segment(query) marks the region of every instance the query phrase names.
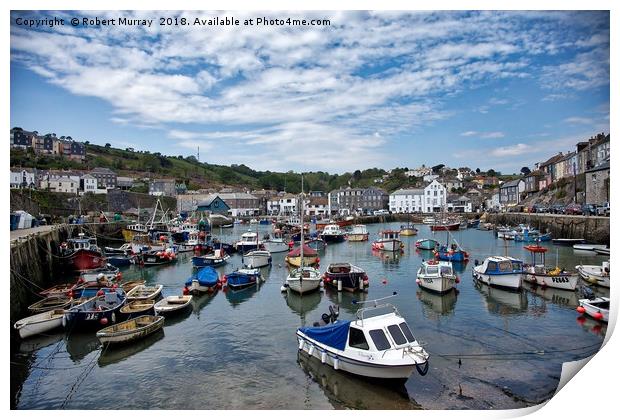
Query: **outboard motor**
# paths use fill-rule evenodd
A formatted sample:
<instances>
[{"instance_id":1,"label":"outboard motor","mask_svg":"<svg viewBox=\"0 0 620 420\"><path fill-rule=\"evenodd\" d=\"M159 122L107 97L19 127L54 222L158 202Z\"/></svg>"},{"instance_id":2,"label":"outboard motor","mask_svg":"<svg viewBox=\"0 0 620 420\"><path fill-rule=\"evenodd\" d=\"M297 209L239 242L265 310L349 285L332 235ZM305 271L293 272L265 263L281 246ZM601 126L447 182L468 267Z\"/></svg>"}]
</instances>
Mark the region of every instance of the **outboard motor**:
<instances>
[{"instance_id":1,"label":"outboard motor","mask_svg":"<svg viewBox=\"0 0 620 420\"><path fill-rule=\"evenodd\" d=\"M581 292L584 298L587 299L594 299L595 297L593 290L588 287L584 286L581 286Z\"/></svg>"},{"instance_id":2,"label":"outboard motor","mask_svg":"<svg viewBox=\"0 0 620 420\"><path fill-rule=\"evenodd\" d=\"M339 307L335 305L335 309L331 304L329 307L329 314L325 313L323 313L321 317L321 321L312 323L314 327L318 327L327 325L336 321L339 315Z\"/></svg>"}]
</instances>

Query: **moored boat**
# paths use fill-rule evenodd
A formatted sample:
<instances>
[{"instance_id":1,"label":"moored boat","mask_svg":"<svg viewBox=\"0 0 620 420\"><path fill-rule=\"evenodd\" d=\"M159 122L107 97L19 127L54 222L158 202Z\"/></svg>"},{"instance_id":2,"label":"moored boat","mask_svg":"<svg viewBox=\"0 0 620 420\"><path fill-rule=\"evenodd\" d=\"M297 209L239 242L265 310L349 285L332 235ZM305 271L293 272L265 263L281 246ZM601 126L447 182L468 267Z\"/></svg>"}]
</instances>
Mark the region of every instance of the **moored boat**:
<instances>
[{"instance_id":1,"label":"moored boat","mask_svg":"<svg viewBox=\"0 0 620 420\"><path fill-rule=\"evenodd\" d=\"M238 269L231 273L225 275L224 278L226 286L235 289L239 289L251 286L257 284L258 281L262 280L262 276L260 270L256 268L257 269L241 268L243 269Z\"/></svg>"},{"instance_id":2,"label":"moored boat","mask_svg":"<svg viewBox=\"0 0 620 420\"><path fill-rule=\"evenodd\" d=\"M464 262L469 260L469 254L458 246L458 244L452 243L449 248L446 246L441 246L436 250L434 254L436 259L443 261Z\"/></svg>"},{"instance_id":3,"label":"moored boat","mask_svg":"<svg viewBox=\"0 0 620 420\"><path fill-rule=\"evenodd\" d=\"M328 266L326 271L323 275L324 285L336 288L339 291L344 290L349 292L360 291L367 291L369 284L368 277L364 270L349 263L333 263Z\"/></svg>"},{"instance_id":4,"label":"moored boat","mask_svg":"<svg viewBox=\"0 0 620 420\"><path fill-rule=\"evenodd\" d=\"M122 307L121 307L119 312L122 317L126 318L126 319L144 315L154 315L155 313L154 309L155 301L146 299L148 300L137 300L129 301Z\"/></svg>"},{"instance_id":5,"label":"moored boat","mask_svg":"<svg viewBox=\"0 0 620 420\"><path fill-rule=\"evenodd\" d=\"M237 252L245 253L252 250L259 249L262 245L262 241L259 241L257 232L248 231L241 235L241 239L234 244L234 246Z\"/></svg>"},{"instance_id":6,"label":"moored boat","mask_svg":"<svg viewBox=\"0 0 620 420\"><path fill-rule=\"evenodd\" d=\"M204 267L190 277L185 283L185 288L187 289L187 293L195 293L193 294L212 292L219 286L219 274L211 267Z\"/></svg>"},{"instance_id":7,"label":"moored boat","mask_svg":"<svg viewBox=\"0 0 620 420\"><path fill-rule=\"evenodd\" d=\"M36 302L28 307L31 312L36 313L46 312L51 310L68 308L72 303L73 299L65 295L61 295L57 296L50 296Z\"/></svg>"},{"instance_id":8,"label":"moored boat","mask_svg":"<svg viewBox=\"0 0 620 420\"><path fill-rule=\"evenodd\" d=\"M580 313L584 313L597 320L604 322L608 322L609 317L609 313L610 299L605 297L597 297L599 298L583 299L579 300L580 305L577 309Z\"/></svg>"},{"instance_id":9,"label":"moored boat","mask_svg":"<svg viewBox=\"0 0 620 420\"><path fill-rule=\"evenodd\" d=\"M418 231L412 223L409 223L405 225L401 225L400 230L400 235L403 236L412 236L416 235Z\"/></svg>"},{"instance_id":10,"label":"moored boat","mask_svg":"<svg viewBox=\"0 0 620 420\"><path fill-rule=\"evenodd\" d=\"M67 283L55 285L38 293L40 295L44 297L64 296L75 287L75 283Z\"/></svg>"},{"instance_id":11,"label":"moored boat","mask_svg":"<svg viewBox=\"0 0 620 420\"><path fill-rule=\"evenodd\" d=\"M303 294L319 290L322 279L321 273L318 269L308 266L304 266L292 270L287 276L285 284L290 290L300 294Z\"/></svg>"},{"instance_id":12,"label":"moored boat","mask_svg":"<svg viewBox=\"0 0 620 420\"><path fill-rule=\"evenodd\" d=\"M400 239L400 232L395 230L384 230L379 233L379 238L373 242L371 246L373 250L382 251L391 251L389 252L399 251L405 246Z\"/></svg>"},{"instance_id":13,"label":"moored boat","mask_svg":"<svg viewBox=\"0 0 620 420\"><path fill-rule=\"evenodd\" d=\"M215 267L220 266L226 264L230 257L231 256L221 249L216 249L213 253L208 255L202 256L196 256L192 257L192 263L194 267Z\"/></svg>"},{"instance_id":14,"label":"moored boat","mask_svg":"<svg viewBox=\"0 0 620 420\"><path fill-rule=\"evenodd\" d=\"M415 245L417 249L426 250L434 250L438 245L439 247L439 242L433 239L420 239L415 242Z\"/></svg>"},{"instance_id":15,"label":"moored boat","mask_svg":"<svg viewBox=\"0 0 620 420\"><path fill-rule=\"evenodd\" d=\"M596 254L603 255L610 255L610 249L607 247L596 247L595 250Z\"/></svg>"},{"instance_id":16,"label":"moored boat","mask_svg":"<svg viewBox=\"0 0 620 420\"><path fill-rule=\"evenodd\" d=\"M96 281L102 279L110 281L115 281L120 279L120 269L110 264L106 264L106 265L98 268L84 271L80 271L80 279L84 282L91 282Z\"/></svg>"},{"instance_id":17,"label":"moored boat","mask_svg":"<svg viewBox=\"0 0 620 420\"><path fill-rule=\"evenodd\" d=\"M579 275L575 272L569 272L558 267L547 267L545 264L545 254L548 249L540 246L526 246L524 248L530 251L532 258L531 264L523 264L523 280L530 283L536 284L543 287L551 287L566 290L575 290ZM537 255L540 255L540 262L538 262Z\"/></svg>"},{"instance_id":18,"label":"moored boat","mask_svg":"<svg viewBox=\"0 0 620 420\"><path fill-rule=\"evenodd\" d=\"M63 326L64 310L60 309L54 309L48 311L36 314L18 321L14 325L14 327L18 332L21 338L24 339L34 335L41 334Z\"/></svg>"},{"instance_id":19,"label":"moored boat","mask_svg":"<svg viewBox=\"0 0 620 420\"><path fill-rule=\"evenodd\" d=\"M297 247L287 254L285 261L290 265L295 267L306 266L314 265L319 263L320 259L316 250L305 244L303 246L303 265L302 262L302 246Z\"/></svg>"},{"instance_id":20,"label":"moored boat","mask_svg":"<svg viewBox=\"0 0 620 420\"><path fill-rule=\"evenodd\" d=\"M60 245L60 253L67 266L77 271L93 269L103 266L105 264L105 260L97 244L96 238L90 238L85 236L84 233L80 233L77 238L72 238L68 240Z\"/></svg>"},{"instance_id":21,"label":"moored boat","mask_svg":"<svg viewBox=\"0 0 620 420\"><path fill-rule=\"evenodd\" d=\"M416 278L416 282L418 286L429 291L441 294L450 292L459 280L453 270L452 263L447 261L431 261L423 261L421 266L418 270Z\"/></svg>"},{"instance_id":22,"label":"moored boat","mask_svg":"<svg viewBox=\"0 0 620 420\"><path fill-rule=\"evenodd\" d=\"M298 341L298 349L334 368L365 377L404 380L408 379L416 368L421 375L427 374L429 355L415 339L405 320L393 305L387 304L379 305L374 301L374 307L358 309L355 321L337 321L323 326L299 328L296 333ZM392 312L368 317L368 311L386 309Z\"/></svg>"},{"instance_id":23,"label":"moored boat","mask_svg":"<svg viewBox=\"0 0 620 420\"><path fill-rule=\"evenodd\" d=\"M556 239L552 239L552 242L557 245L562 245L571 246L577 244L582 244L586 242L585 239L581 238L575 239L560 238Z\"/></svg>"},{"instance_id":24,"label":"moored boat","mask_svg":"<svg viewBox=\"0 0 620 420\"><path fill-rule=\"evenodd\" d=\"M155 266L168 264L173 263L177 261L177 255L169 249L165 251L149 251L141 253L138 257L140 263L146 266Z\"/></svg>"},{"instance_id":25,"label":"moored boat","mask_svg":"<svg viewBox=\"0 0 620 420\"><path fill-rule=\"evenodd\" d=\"M131 301L136 300L152 300L159 296L163 289L163 285L159 284L159 285L148 286L144 285L139 285L130 290L126 295L127 300Z\"/></svg>"},{"instance_id":26,"label":"moored boat","mask_svg":"<svg viewBox=\"0 0 620 420\"><path fill-rule=\"evenodd\" d=\"M522 261L511 257L495 256L486 258L481 265L476 261L472 271L472 276L476 279L487 285L515 290L521 289L522 285Z\"/></svg>"},{"instance_id":27,"label":"moored boat","mask_svg":"<svg viewBox=\"0 0 620 420\"><path fill-rule=\"evenodd\" d=\"M259 268L271 265L272 260L271 253L265 250L254 250L248 252L242 256L242 262L246 268Z\"/></svg>"},{"instance_id":28,"label":"moored boat","mask_svg":"<svg viewBox=\"0 0 620 420\"><path fill-rule=\"evenodd\" d=\"M610 286L610 266L609 261L604 261L600 266L592 265L579 265L574 268L578 270L581 277L586 281L590 283L609 288Z\"/></svg>"},{"instance_id":29,"label":"moored boat","mask_svg":"<svg viewBox=\"0 0 620 420\"><path fill-rule=\"evenodd\" d=\"M349 233L347 233L346 238L349 242L359 242L368 240L369 234L366 226L362 224L354 225Z\"/></svg>"},{"instance_id":30,"label":"moored boat","mask_svg":"<svg viewBox=\"0 0 620 420\"><path fill-rule=\"evenodd\" d=\"M192 299L192 295L182 295L180 296L169 296L162 299L156 303L154 307L156 314L162 314L166 316L172 315L180 312L190 307Z\"/></svg>"},{"instance_id":31,"label":"moored boat","mask_svg":"<svg viewBox=\"0 0 620 420\"><path fill-rule=\"evenodd\" d=\"M133 281L128 281L120 284L119 286L123 288L123 289L126 293L133 289L135 287L139 285L143 285L145 284L145 280L135 280Z\"/></svg>"},{"instance_id":32,"label":"moored boat","mask_svg":"<svg viewBox=\"0 0 620 420\"><path fill-rule=\"evenodd\" d=\"M346 235L339 225L335 224L331 224L326 226L318 236L326 242L326 243L330 243L341 242L345 240Z\"/></svg>"},{"instance_id":33,"label":"moored boat","mask_svg":"<svg viewBox=\"0 0 620 420\"><path fill-rule=\"evenodd\" d=\"M447 230L452 231L459 230L460 226L460 222L449 222L445 221L437 224L432 224L430 227L431 231L445 231Z\"/></svg>"},{"instance_id":34,"label":"moored boat","mask_svg":"<svg viewBox=\"0 0 620 420\"><path fill-rule=\"evenodd\" d=\"M102 288L94 297L79 305L74 306L65 311L65 316L63 319L63 325L75 328L98 327L115 323L117 313L126 301L126 297L125 292L121 289L104 291Z\"/></svg>"},{"instance_id":35,"label":"moored boat","mask_svg":"<svg viewBox=\"0 0 620 420\"><path fill-rule=\"evenodd\" d=\"M161 329L164 323L164 316L143 315L105 328L96 333L97 337L102 344L123 344L135 341L147 336Z\"/></svg>"},{"instance_id":36,"label":"moored boat","mask_svg":"<svg viewBox=\"0 0 620 420\"><path fill-rule=\"evenodd\" d=\"M325 250L327 246L326 242L321 239L317 238L313 239L311 239L307 241L306 240L306 245L311 248L317 251L321 250Z\"/></svg>"},{"instance_id":37,"label":"moored boat","mask_svg":"<svg viewBox=\"0 0 620 420\"><path fill-rule=\"evenodd\" d=\"M287 242L285 242L280 230L276 230L278 231L274 231L273 237L269 237L263 241L263 248L273 254L274 253L286 252L289 251L289 246Z\"/></svg>"}]
</instances>

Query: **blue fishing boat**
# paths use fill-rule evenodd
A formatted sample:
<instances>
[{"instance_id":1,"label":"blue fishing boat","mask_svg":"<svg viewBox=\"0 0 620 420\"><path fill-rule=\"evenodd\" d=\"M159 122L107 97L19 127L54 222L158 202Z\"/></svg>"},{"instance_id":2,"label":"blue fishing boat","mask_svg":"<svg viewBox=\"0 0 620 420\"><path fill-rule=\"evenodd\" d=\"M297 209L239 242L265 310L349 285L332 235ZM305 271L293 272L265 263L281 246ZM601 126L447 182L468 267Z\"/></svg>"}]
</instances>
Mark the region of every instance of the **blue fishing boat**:
<instances>
[{"instance_id":1,"label":"blue fishing boat","mask_svg":"<svg viewBox=\"0 0 620 420\"><path fill-rule=\"evenodd\" d=\"M192 263L194 267L215 267L220 266L225 264L230 257L225 251L218 249L212 254L201 256L196 256L192 257Z\"/></svg>"},{"instance_id":2,"label":"blue fishing boat","mask_svg":"<svg viewBox=\"0 0 620 420\"><path fill-rule=\"evenodd\" d=\"M122 287L115 290L109 290L103 289L97 292L96 296L81 304L75 306L65 311L65 315L63 318L63 326L73 329L78 328L100 328L107 325L117 323L119 309L126 303L126 296Z\"/></svg>"},{"instance_id":3,"label":"blue fishing boat","mask_svg":"<svg viewBox=\"0 0 620 420\"><path fill-rule=\"evenodd\" d=\"M260 225L267 225L271 224L271 221L268 219L261 219L259 222Z\"/></svg>"},{"instance_id":4,"label":"blue fishing boat","mask_svg":"<svg viewBox=\"0 0 620 420\"><path fill-rule=\"evenodd\" d=\"M469 256L467 252L459 248L456 244L452 244L449 249L447 246L441 246L435 253L435 258L442 261L447 261L462 262L467 261Z\"/></svg>"},{"instance_id":5,"label":"blue fishing boat","mask_svg":"<svg viewBox=\"0 0 620 420\"><path fill-rule=\"evenodd\" d=\"M185 282L185 286L188 293L202 293L211 292L215 290L219 283L219 276L217 272L211 267L205 267L198 271Z\"/></svg>"},{"instance_id":6,"label":"blue fishing boat","mask_svg":"<svg viewBox=\"0 0 620 420\"><path fill-rule=\"evenodd\" d=\"M132 263L133 257L131 256L126 256L114 255L116 256L111 256L107 257L107 263L112 265L116 267L128 266Z\"/></svg>"},{"instance_id":7,"label":"blue fishing boat","mask_svg":"<svg viewBox=\"0 0 620 420\"><path fill-rule=\"evenodd\" d=\"M261 274L260 269L249 269L245 268L243 269L239 269L229 274L224 277L226 282L227 286L234 289L238 289L248 287L256 284L261 278Z\"/></svg>"}]
</instances>

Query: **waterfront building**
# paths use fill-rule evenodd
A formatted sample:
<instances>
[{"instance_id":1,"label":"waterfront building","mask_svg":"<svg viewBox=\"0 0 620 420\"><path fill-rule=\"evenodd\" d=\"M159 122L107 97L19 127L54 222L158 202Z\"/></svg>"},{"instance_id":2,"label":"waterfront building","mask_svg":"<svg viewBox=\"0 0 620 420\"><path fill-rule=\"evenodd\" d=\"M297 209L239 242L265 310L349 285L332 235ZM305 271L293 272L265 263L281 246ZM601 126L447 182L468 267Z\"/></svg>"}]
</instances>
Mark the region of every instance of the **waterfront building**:
<instances>
[{"instance_id":1,"label":"waterfront building","mask_svg":"<svg viewBox=\"0 0 620 420\"><path fill-rule=\"evenodd\" d=\"M601 205L610 201L610 165L609 161L607 161L585 172L586 184L585 193L586 203L590 204Z\"/></svg>"},{"instance_id":2,"label":"waterfront building","mask_svg":"<svg viewBox=\"0 0 620 420\"><path fill-rule=\"evenodd\" d=\"M304 205L304 214L307 216L323 216L328 214L328 200L326 197L322 197L312 196L305 200Z\"/></svg>"},{"instance_id":3,"label":"waterfront building","mask_svg":"<svg viewBox=\"0 0 620 420\"><path fill-rule=\"evenodd\" d=\"M96 167L89 173L97 179L97 184L99 188L103 188L110 189L116 188L117 182L117 174L108 168Z\"/></svg>"},{"instance_id":4,"label":"waterfront building","mask_svg":"<svg viewBox=\"0 0 620 420\"><path fill-rule=\"evenodd\" d=\"M221 192L217 194L229 207L229 215L234 217L243 216L255 216L261 214L260 200L256 197L248 193L240 192L221 193Z\"/></svg>"},{"instance_id":5,"label":"waterfront building","mask_svg":"<svg viewBox=\"0 0 620 420\"><path fill-rule=\"evenodd\" d=\"M176 183L174 179L153 179L149 184L149 195L156 196L169 196L173 197L177 195L176 188Z\"/></svg>"},{"instance_id":6,"label":"waterfront building","mask_svg":"<svg viewBox=\"0 0 620 420\"><path fill-rule=\"evenodd\" d=\"M211 214L219 214L226 215L229 213L230 209L229 205L217 194L212 194L205 199L201 201L196 203L195 207L194 207L189 210L195 210L203 212L207 212ZM186 211L185 209L180 211Z\"/></svg>"},{"instance_id":7,"label":"waterfront building","mask_svg":"<svg viewBox=\"0 0 620 420\"><path fill-rule=\"evenodd\" d=\"M609 159L610 153L610 135L608 134L600 133L586 141L577 143L577 173L581 174L593 168L602 164Z\"/></svg>"},{"instance_id":8,"label":"waterfront building","mask_svg":"<svg viewBox=\"0 0 620 420\"><path fill-rule=\"evenodd\" d=\"M298 215L297 202L297 196L293 194L287 193L282 196L277 197L273 197L267 201L267 213L271 215L289 216L293 216Z\"/></svg>"},{"instance_id":9,"label":"waterfront building","mask_svg":"<svg viewBox=\"0 0 620 420\"><path fill-rule=\"evenodd\" d=\"M561 152L553 156L544 162L537 164L537 168L544 172L550 176L551 182L554 182L558 180L557 168L556 166L558 162L564 160L564 156Z\"/></svg>"},{"instance_id":10,"label":"waterfront building","mask_svg":"<svg viewBox=\"0 0 620 420\"><path fill-rule=\"evenodd\" d=\"M451 190L455 189L463 188L463 181L457 178L451 179L453 178L448 178L446 179L440 180L441 184L443 184L448 192L453 191Z\"/></svg>"},{"instance_id":11,"label":"waterfront building","mask_svg":"<svg viewBox=\"0 0 620 420\"><path fill-rule=\"evenodd\" d=\"M447 199L447 195L446 188L436 180L434 180L424 188L423 211L427 213L435 212L439 212L446 207Z\"/></svg>"},{"instance_id":12,"label":"waterfront building","mask_svg":"<svg viewBox=\"0 0 620 420\"><path fill-rule=\"evenodd\" d=\"M10 188L36 188L36 170L31 168L11 168L10 171Z\"/></svg>"},{"instance_id":13,"label":"waterfront building","mask_svg":"<svg viewBox=\"0 0 620 420\"><path fill-rule=\"evenodd\" d=\"M389 199L389 210L393 213L406 213L423 212L424 208L424 189L400 189L390 194Z\"/></svg>"},{"instance_id":14,"label":"waterfront building","mask_svg":"<svg viewBox=\"0 0 620 420\"><path fill-rule=\"evenodd\" d=\"M84 174L86 175L81 176L79 181L80 183L79 185L80 195L87 193L97 193L97 179L93 176L89 174Z\"/></svg>"},{"instance_id":15,"label":"waterfront building","mask_svg":"<svg viewBox=\"0 0 620 420\"><path fill-rule=\"evenodd\" d=\"M122 190L129 190L134 186L134 182L135 182L134 178L117 176L117 188L118 188Z\"/></svg>"},{"instance_id":16,"label":"waterfront building","mask_svg":"<svg viewBox=\"0 0 620 420\"><path fill-rule=\"evenodd\" d=\"M371 214L376 210L387 209L389 200L388 194L382 189L374 187L364 188L352 188L348 187L331 191L328 196L328 206L330 214Z\"/></svg>"},{"instance_id":17,"label":"waterfront building","mask_svg":"<svg viewBox=\"0 0 620 420\"><path fill-rule=\"evenodd\" d=\"M447 203L447 209L449 212L462 213L471 213L473 210L473 205L472 201L469 197L462 195L461 196L457 195L449 195Z\"/></svg>"},{"instance_id":18,"label":"waterfront building","mask_svg":"<svg viewBox=\"0 0 620 420\"><path fill-rule=\"evenodd\" d=\"M500 202L502 206L508 206L517 205L521 200L521 194L525 189L525 182L521 179L517 179L515 180L506 182L500 186Z\"/></svg>"},{"instance_id":19,"label":"waterfront building","mask_svg":"<svg viewBox=\"0 0 620 420\"><path fill-rule=\"evenodd\" d=\"M41 182L41 188L54 192L61 192L68 193L77 194L79 186L79 180L77 181L68 176L49 175Z\"/></svg>"},{"instance_id":20,"label":"waterfront building","mask_svg":"<svg viewBox=\"0 0 620 420\"><path fill-rule=\"evenodd\" d=\"M541 181L547 178L547 174L540 170L536 170L531 172L523 177L524 183L524 191L527 196L537 193L541 189L540 186Z\"/></svg>"},{"instance_id":21,"label":"waterfront building","mask_svg":"<svg viewBox=\"0 0 620 420\"><path fill-rule=\"evenodd\" d=\"M502 209L502 205L500 201L500 192L494 192L490 197L490 198L485 201L485 205L486 209L490 210L494 210L498 211Z\"/></svg>"}]
</instances>

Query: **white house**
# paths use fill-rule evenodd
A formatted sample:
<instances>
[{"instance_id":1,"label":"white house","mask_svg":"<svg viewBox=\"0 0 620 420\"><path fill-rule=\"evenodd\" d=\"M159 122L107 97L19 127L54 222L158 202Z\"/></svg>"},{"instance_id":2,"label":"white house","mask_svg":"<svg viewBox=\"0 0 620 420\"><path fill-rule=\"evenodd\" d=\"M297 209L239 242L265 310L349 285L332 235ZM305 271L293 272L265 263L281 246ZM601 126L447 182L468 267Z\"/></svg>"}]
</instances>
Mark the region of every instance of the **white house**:
<instances>
[{"instance_id":1,"label":"white house","mask_svg":"<svg viewBox=\"0 0 620 420\"><path fill-rule=\"evenodd\" d=\"M46 189L55 192L61 192L77 194L79 186L79 182L77 182L73 179L67 176L50 175L41 182L41 188Z\"/></svg>"},{"instance_id":2,"label":"white house","mask_svg":"<svg viewBox=\"0 0 620 420\"><path fill-rule=\"evenodd\" d=\"M447 207L448 211L453 212L470 213L473 211L472 206L472 201L469 197L465 196L461 196L455 195L449 199L447 203Z\"/></svg>"},{"instance_id":3,"label":"white house","mask_svg":"<svg viewBox=\"0 0 620 420\"><path fill-rule=\"evenodd\" d=\"M390 194L389 199L389 208L392 213L405 213L422 212L423 210L424 189L400 189Z\"/></svg>"},{"instance_id":4,"label":"white house","mask_svg":"<svg viewBox=\"0 0 620 420\"><path fill-rule=\"evenodd\" d=\"M325 197L311 197L305 200L304 205L304 214L308 216L322 216L328 214L328 199Z\"/></svg>"},{"instance_id":5,"label":"white house","mask_svg":"<svg viewBox=\"0 0 620 420\"><path fill-rule=\"evenodd\" d=\"M439 178L439 175L430 173L423 176L424 183L425 182L431 182Z\"/></svg>"},{"instance_id":6,"label":"white house","mask_svg":"<svg viewBox=\"0 0 620 420\"><path fill-rule=\"evenodd\" d=\"M297 206L297 196L292 194L286 194L279 197L273 197L267 201L267 210L268 214L273 215L291 216L296 215L298 211Z\"/></svg>"},{"instance_id":7,"label":"white house","mask_svg":"<svg viewBox=\"0 0 620 420\"><path fill-rule=\"evenodd\" d=\"M93 176L89 174L84 174L80 179L80 195L87 193L97 193L97 179ZM107 194L107 189L106 192Z\"/></svg>"},{"instance_id":8,"label":"white house","mask_svg":"<svg viewBox=\"0 0 620 420\"><path fill-rule=\"evenodd\" d=\"M502 206L500 200L500 193L498 192L494 194L490 198L485 201L485 205L486 209L491 210L489 209L497 210L501 210Z\"/></svg>"},{"instance_id":9,"label":"white house","mask_svg":"<svg viewBox=\"0 0 620 420\"><path fill-rule=\"evenodd\" d=\"M32 188L36 187L36 179L34 170L24 169L17 169L15 168L10 170L10 188Z\"/></svg>"},{"instance_id":10,"label":"white house","mask_svg":"<svg viewBox=\"0 0 620 420\"><path fill-rule=\"evenodd\" d=\"M447 199L446 194L446 188L436 180L434 180L424 188L423 208L425 213L439 212L445 208Z\"/></svg>"}]
</instances>

